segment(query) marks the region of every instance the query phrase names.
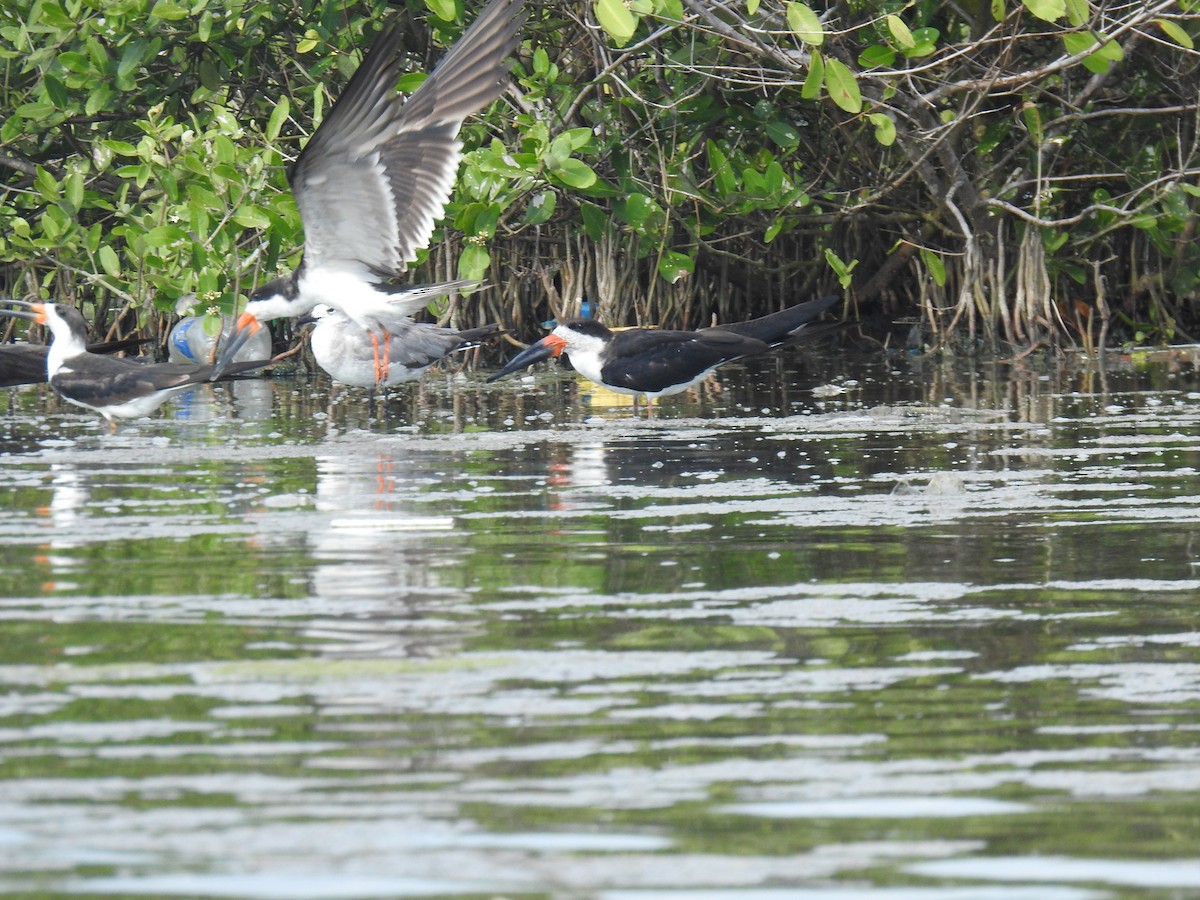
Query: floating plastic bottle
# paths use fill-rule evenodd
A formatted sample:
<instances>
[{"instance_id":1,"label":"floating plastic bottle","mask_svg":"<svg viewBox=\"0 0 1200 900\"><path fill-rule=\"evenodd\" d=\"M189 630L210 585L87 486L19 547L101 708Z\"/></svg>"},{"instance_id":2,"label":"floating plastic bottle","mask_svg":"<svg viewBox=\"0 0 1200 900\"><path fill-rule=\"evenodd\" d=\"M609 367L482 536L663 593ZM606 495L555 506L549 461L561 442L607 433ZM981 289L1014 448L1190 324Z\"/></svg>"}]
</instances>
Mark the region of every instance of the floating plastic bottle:
<instances>
[{"instance_id":1,"label":"floating plastic bottle","mask_svg":"<svg viewBox=\"0 0 1200 900\"><path fill-rule=\"evenodd\" d=\"M211 364L214 360L218 336L223 343L232 331L232 321L228 316L205 315L201 316L186 316L175 325L168 338L168 358L171 363L194 363ZM271 338L268 329L262 328L247 340L244 346L240 348L233 361L237 362L268 359L271 355Z\"/></svg>"}]
</instances>

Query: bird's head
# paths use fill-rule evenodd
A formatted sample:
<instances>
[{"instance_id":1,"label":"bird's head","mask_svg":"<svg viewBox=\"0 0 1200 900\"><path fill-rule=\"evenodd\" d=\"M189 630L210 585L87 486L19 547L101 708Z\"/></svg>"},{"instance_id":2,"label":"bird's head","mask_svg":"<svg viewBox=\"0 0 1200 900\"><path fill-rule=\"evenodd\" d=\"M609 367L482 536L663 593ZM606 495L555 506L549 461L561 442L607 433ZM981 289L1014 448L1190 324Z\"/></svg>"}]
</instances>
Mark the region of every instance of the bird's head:
<instances>
[{"instance_id":1,"label":"bird's head","mask_svg":"<svg viewBox=\"0 0 1200 900\"><path fill-rule=\"evenodd\" d=\"M259 324L276 318L300 316L310 311L311 305L299 298L293 274L274 279L257 287L250 293L245 312L253 315Z\"/></svg>"},{"instance_id":2,"label":"bird's head","mask_svg":"<svg viewBox=\"0 0 1200 900\"><path fill-rule=\"evenodd\" d=\"M500 370L487 379L489 383L497 380L513 372L546 359L557 357L562 354L595 342L601 344L611 337L611 332L606 327L592 319L577 318L560 320L552 332L528 347L511 360Z\"/></svg>"},{"instance_id":3,"label":"bird's head","mask_svg":"<svg viewBox=\"0 0 1200 900\"><path fill-rule=\"evenodd\" d=\"M48 327L56 341L79 343L81 348L85 345L88 325L81 312L73 307L47 302L35 302L11 300L6 301L21 308L0 310L0 315L7 317L24 319Z\"/></svg>"}]
</instances>

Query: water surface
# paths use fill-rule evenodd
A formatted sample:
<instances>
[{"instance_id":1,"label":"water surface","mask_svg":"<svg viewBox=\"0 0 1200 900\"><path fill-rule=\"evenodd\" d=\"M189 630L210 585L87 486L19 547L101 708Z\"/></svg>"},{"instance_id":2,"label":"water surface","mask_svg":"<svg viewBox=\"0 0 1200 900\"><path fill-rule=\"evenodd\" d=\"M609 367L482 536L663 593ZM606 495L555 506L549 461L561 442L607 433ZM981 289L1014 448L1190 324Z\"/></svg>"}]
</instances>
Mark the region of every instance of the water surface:
<instances>
[{"instance_id":1,"label":"water surface","mask_svg":"<svg viewBox=\"0 0 1200 900\"><path fill-rule=\"evenodd\" d=\"M373 409L360 395L305 376L199 389L116 433L34 388L0 394L0 736L0 888L5 895L302 898L468 897L675 898L1162 898L1200 895L1200 437L1200 387L1189 355L1111 359L1104 370L1079 364L938 363L906 357L772 357L728 368L701 390L670 399L649 419L554 372L485 386L478 375L441 374Z\"/></svg>"}]
</instances>

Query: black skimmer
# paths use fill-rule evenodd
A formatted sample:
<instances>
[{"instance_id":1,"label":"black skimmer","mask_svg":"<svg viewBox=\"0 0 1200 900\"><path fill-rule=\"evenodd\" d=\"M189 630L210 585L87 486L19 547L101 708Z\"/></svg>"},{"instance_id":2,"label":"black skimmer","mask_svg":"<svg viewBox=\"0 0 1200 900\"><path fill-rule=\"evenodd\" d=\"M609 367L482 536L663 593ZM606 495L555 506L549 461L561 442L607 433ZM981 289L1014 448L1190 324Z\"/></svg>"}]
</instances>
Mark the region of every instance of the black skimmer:
<instances>
[{"instance_id":1,"label":"black skimmer","mask_svg":"<svg viewBox=\"0 0 1200 900\"><path fill-rule=\"evenodd\" d=\"M214 379L214 367L209 365L178 365L167 363L148 363L93 354L87 348L87 323L78 309L51 303L27 303L23 301L8 301L27 308L23 310L0 309L0 316L19 318L45 325L51 330L52 339L46 358L47 379L54 390L69 403L100 413L114 429L118 420L142 417L158 408L175 392ZM270 359L229 365L225 377L269 364Z\"/></svg>"},{"instance_id":2,"label":"black skimmer","mask_svg":"<svg viewBox=\"0 0 1200 900\"><path fill-rule=\"evenodd\" d=\"M254 290L229 346L239 347L237 334L257 331L265 320L308 313L320 303L341 311L368 333L374 350L377 383L387 379L389 328L423 306L418 295L394 281L427 243L452 191L463 149L457 135L464 119L499 97L525 14L520 0L492 0L408 101L394 89L401 75L399 26L394 22L382 31L342 94L288 171L288 178L306 231L303 258L297 269ZM218 371L233 357L228 349L218 359Z\"/></svg>"},{"instance_id":3,"label":"black skimmer","mask_svg":"<svg viewBox=\"0 0 1200 900\"><path fill-rule=\"evenodd\" d=\"M640 328L613 331L593 319L563 319L551 333L522 351L500 370L487 379L489 383L536 362L565 353L576 370L586 378L616 392L654 399L679 393L703 379L713 368L735 359L764 352L797 338L815 317L838 301L838 297L824 297L755 319L691 331L680 331Z\"/></svg>"},{"instance_id":4,"label":"black skimmer","mask_svg":"<svg viewBox=\"0 0 1200 900\"><path fill-rule=\"evenodd\" d=\"M415 381L432 365L452 353L475 346L502 333L501 327L496 324L460 331L429 324L404 321L389 326L388 357L389 367L383 383L378 381L373 349L367 332L345 314L320 304L309 315L317 323L310 336L310 345L316 362L337 382L353 386L372 388Z\"/></svg>"}]
</instances>

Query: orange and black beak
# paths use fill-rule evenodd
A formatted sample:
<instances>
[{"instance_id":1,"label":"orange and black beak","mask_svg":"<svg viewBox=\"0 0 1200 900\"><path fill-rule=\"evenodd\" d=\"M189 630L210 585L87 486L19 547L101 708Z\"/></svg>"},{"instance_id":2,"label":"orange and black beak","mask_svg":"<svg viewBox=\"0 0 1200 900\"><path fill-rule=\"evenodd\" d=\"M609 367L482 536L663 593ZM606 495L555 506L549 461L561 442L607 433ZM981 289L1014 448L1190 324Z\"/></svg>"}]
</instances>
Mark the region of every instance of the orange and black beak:
<instances>
[{"instance_id":1,"label":"orange and black beak","mask_svg":"<svg viewBox=\"0 0 1200 900\"><path fill-rule=\"evenodd\" d=\"M210 380L217 380L233 361L235 356L249 338L256 334L263 326L251 312L244 312L237 320L233 330L216 360Z\"/></svg>"},{"instance_id":2,"label":"orange and black beak","mask_svg":"<svg viewBox=\"0 0 1200 900\"><path fill-rule=\"evenodd\" d=\"M567 346L567 341L559 335L552 333L528 347L511 360L500 370L487 378L487 383L491 383L513 372L546 359L559 356Z\"/></svg>"},{"instance_id":3,"label":"orange and black beak","mask_svg":"<svg viewBox=\"0 0 1200 900\"><path fill-rule=\"evenodd\" d=\"M39 324L45 324L47 320L45 304L11 299L5 302L28 308L24 310L0 309L0 316L24 319Z\"/></svg>"}]
</instances>

